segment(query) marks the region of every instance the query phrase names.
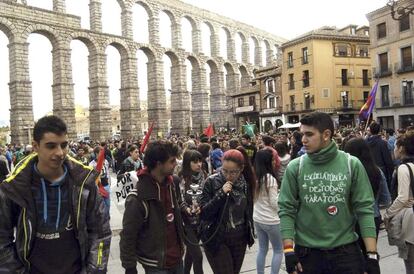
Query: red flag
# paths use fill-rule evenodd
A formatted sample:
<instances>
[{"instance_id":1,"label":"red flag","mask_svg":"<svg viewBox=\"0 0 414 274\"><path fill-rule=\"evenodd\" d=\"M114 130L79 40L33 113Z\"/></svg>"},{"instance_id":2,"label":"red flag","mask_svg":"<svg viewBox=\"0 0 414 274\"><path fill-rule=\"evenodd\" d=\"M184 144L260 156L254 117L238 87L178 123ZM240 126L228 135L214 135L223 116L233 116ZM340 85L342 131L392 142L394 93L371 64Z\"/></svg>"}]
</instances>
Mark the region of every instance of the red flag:
<instances>
[{"instance_id":1,"label":"red flag","mask_svg":"<svg viewBox=\"0 0 414 274\"><path fill-rule=\"evenodd\" d=\"M151 134L153 130L154 122L153 123L152 121L151 126L148 130L147 134L146 134L142 144L140 148L140 152L143 153L148 142Z\"/></svg>"},{"instance_id":2,"label":"red flag","mask_svg":"<svg viewBox=\"0 0 414 274\"><path fill-rule=\"evenodd\" d=\"M208 137L210 138L213 134L214 136L214 130L212 124L208 124L210 125L205 129L204 129L203 133Z\"/></svg>"},{"instance_id":3,"label":"red flag","mask_svg":"<svg viewBox=\"0 0 414 274\"><path fill-rule=\"evenodd\" d=\"M104 162L105 158L105 149L102 147L101 146L99 154L97 158L97 162L96 169L98 172L99 173L100 173L103 167Z\"/></svg>"},{"instance_id":4,"label":"red flag","mask_svg":"<svg viewBox=\"0 0 414 274\"><path fill-rule=\"evenodd\" d=\"M105 189L101 183L101 173L104 164L105 158L105 150L102 146L99 153L99 154L97 158L97 162L96 169L97 171L100 175L96 180L96 182L98 186L100 195L106 198L110 197L109 196L109 194Z\"/></svg>"}]
</instances>

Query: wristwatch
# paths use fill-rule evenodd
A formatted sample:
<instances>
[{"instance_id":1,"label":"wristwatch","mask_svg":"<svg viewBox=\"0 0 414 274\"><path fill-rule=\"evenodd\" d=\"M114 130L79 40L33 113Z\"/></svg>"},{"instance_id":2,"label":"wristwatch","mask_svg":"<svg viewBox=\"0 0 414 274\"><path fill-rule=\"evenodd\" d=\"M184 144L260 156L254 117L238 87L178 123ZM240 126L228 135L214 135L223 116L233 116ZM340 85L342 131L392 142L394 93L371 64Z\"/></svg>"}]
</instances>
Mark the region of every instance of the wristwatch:
<instances>
[{"instance_id":1,"label":"wristwatch","mask_svg":"<svg viewBox=\"0 0 414 274\"><path fill-rule=\"evenodd\" d=\"M367 258L377 260L378 262L379 257L377 252L367 252Z\"/></svg>"}]
</instances>

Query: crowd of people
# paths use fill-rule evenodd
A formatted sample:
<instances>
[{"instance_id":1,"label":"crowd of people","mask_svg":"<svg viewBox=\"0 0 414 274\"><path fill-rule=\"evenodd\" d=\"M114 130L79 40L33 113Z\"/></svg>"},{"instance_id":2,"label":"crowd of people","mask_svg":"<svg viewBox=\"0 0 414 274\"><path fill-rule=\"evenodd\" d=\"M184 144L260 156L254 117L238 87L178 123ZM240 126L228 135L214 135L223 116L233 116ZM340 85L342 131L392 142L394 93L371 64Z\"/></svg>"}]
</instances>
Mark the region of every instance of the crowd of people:
<instances>
[{"instance_id":1,"label":"crowd of people","mask_svg":"<svg viewBox=\"0 0 414 274\"><path fill-rule=\"evenodd\" d=\"M105 273L110 243L109 215L111 183L110 169L120 177L128 172L136 172L139 181L126 199L120 242L120 258L126 274L137 273L137 262L141 263L147 273L203 273L203 252L213 272L227 274L240 272L247 247L258 244L256 264L258 274L265 274L265 259L271 243L272 249L270 274L279 273L283 258L288 273L364 273L373 274L380 273L377 239L379 230L386 227L390 244L396 245L408 274L414 274L414 175L414 127L398 130L384 129L376 122L355 128L347 127L336 129L329 115L316 112L302 117L300 129L290 132L282 131L253 135L222 132L214 136L197 135L181 136L174 134L164 139L153 140L147 145L140 140L109 140L105 142L83 142L67 141L65 122L54 116L43 117L35 125L33 146L11 145L1 148L0 223L0 272L15 273ZM60 265L52 258L40 261L39 256L53 253L57 258L67 256L66 264ZM104 155L102 168L98 168L100 154Z\"/></svg>"}]
</instances>

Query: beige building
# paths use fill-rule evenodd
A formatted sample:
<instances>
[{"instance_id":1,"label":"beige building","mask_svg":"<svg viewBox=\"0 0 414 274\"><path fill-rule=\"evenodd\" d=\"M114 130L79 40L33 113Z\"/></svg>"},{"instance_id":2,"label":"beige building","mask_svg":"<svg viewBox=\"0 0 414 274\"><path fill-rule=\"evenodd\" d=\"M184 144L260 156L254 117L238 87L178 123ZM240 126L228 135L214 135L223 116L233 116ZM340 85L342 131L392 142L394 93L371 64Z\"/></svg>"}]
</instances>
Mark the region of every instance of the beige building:
<instances>
[{"instance_id":1,"label":"beige building","mask_svg":"<svg viewBox=\"0 0 414 274\"><path fill-rule=\"evenodd\" d=\"M373 112L374 119L378 120L385 128L399 128L408 126L414 124L414 90L413 86L414 76L414 63L413 59L414 51L414 15L403 16L398 20L392 18L390 7L386 6L366 15L369 21L371 38L371 59L374 75L379 78L379 86L376 98L376 106ZM399 5L407 6L414 5L414 1L398 1Z\"/></svg>"},{"instance_id":2,"label":"beige building","mask_svg":"<svg viewBox=\"0 0 414 274\"><path fill-rule=\"evenodd\" d=\"M371 65L369 49L369 28L365 26L359 28L354 24L341 29L334 27L324 27L312 31L282 44L283 56L282 90L283 104L283 112L286 117L286 122L295 123L299 121L302 115L314 111L319 111L331 114L337 125L354 125L359 122L358 113L371 89Z\"/></svg>"}]
</instances>

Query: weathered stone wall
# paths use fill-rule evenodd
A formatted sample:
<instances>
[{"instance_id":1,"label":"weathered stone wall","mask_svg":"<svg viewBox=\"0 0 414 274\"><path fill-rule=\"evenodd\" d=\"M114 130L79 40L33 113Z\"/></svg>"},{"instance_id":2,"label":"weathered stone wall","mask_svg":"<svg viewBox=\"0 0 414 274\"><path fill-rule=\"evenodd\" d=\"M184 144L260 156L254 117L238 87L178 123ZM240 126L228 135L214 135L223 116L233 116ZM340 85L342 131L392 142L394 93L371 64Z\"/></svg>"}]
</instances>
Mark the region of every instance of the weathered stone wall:
<instances>
[{"instance_id":1,"label":"weathered stone wall","mask_svg":"<svg viewBox=\"0 0 414 274\"><path fill-rule=\"evenodd\" d=\"M148 57L148 121L155 121L156 132L166 133L168 129L164 83L164 66L162 58L165 53L172 59L171 76L171 106L172 131L182 134L186 134L192 116L193 130L196 131L212 122L218 127L233 124L231 120L232 106L229 96L239 91L240 85L238 76L240 67L247 69L249 76L255 67L276 62L272 47L282 44L284 39L250 26L176 0L117 0L121 8L122 36L111 35L102 32L102 21L101 0L89 0L90 22L90 30L81 28L80 18L66 13L65 0L53 0L53 11L29 6L24 1L10 0L0 0L0 31L4 32L9 40L9 47L11 118L12 141L18 143L28 143L26 131L34 125L31 85L29 73L28 47L27 38L32 33L44 34L52 44L53 68L53 113L63 118L68 124L70 138L76 138L75 111L70 42L75 39L82 41L89 49L89 89L90 111L90 134L92 139L104 139L111 136L109 93L106 74L107 70L105 50L110 44L117 48L121 57L121 137L137 136L141 131L138 74L136 52L141 49ZM148 12L149 44L136 43L133 39L132 8L134 4L142 5ZM165 48L160 45L159 16L161 11L167 12L172 20L172 48ZM185 16L192 24L192 52L186 52L182 47L181 20ZM210 39L212 56L207 56L202 52L201 25L204 21L210 28L211 34ZM219 57L219 29L224 28L227 34L227 58ZM191 98L186 88L186 58L192 62L192 91ZM235 56L235 36L240 34L243 38L242 51L242 64L237 63ZM247 39L253 37L256 49L249 51ZM255 54L255 64L249 64L249 54ZM263 40L267 49L263 53L260 45ZM266 64L261 64L262 54L266 54ZM206 76L206 66L210 66L211 74ZM223 82L227 83L226 89Z\"/></svg>"}]
</instances>

